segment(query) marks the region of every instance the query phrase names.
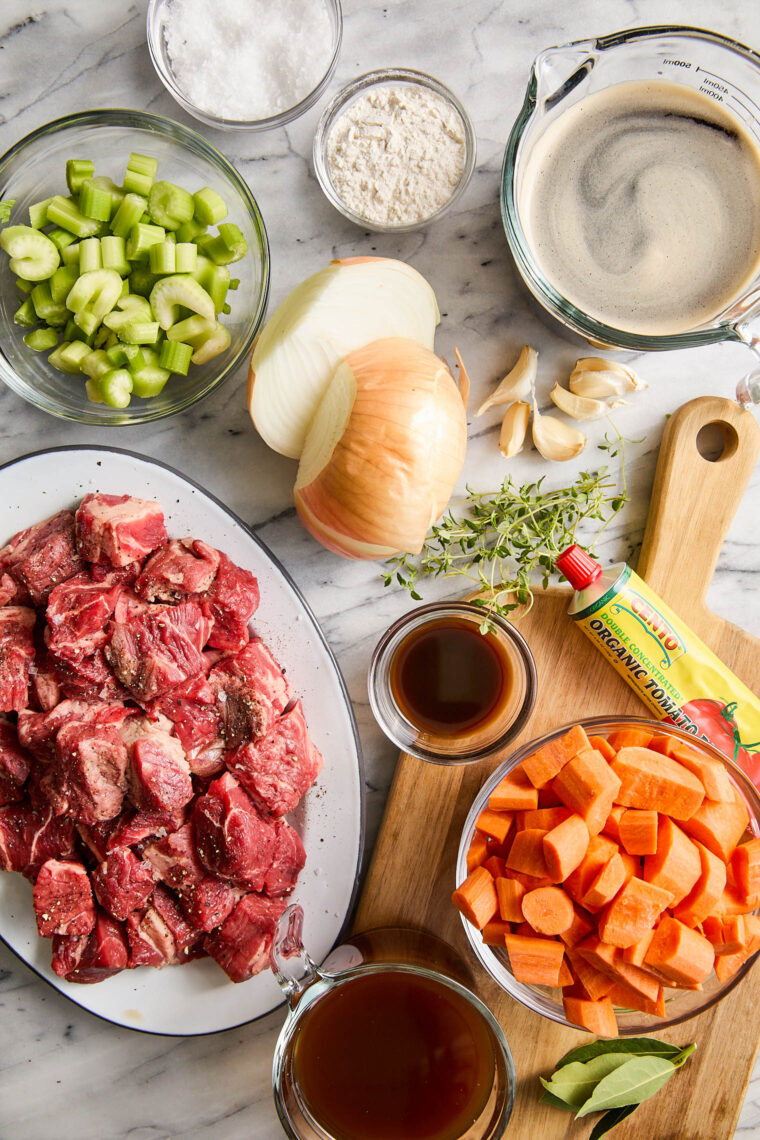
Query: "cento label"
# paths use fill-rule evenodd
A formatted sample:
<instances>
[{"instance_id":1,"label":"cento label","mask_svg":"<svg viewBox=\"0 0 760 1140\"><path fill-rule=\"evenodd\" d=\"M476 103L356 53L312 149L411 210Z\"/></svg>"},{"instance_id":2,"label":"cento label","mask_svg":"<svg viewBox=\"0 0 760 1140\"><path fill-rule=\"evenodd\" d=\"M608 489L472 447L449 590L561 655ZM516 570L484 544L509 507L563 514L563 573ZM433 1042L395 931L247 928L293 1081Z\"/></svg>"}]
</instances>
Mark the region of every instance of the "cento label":
<instances>
[{"instance_id":1,"label":"cento label","mask_svg":"<svg viewBox=\"0 0 760 1140\"><path fill-rule=\"evenodd\" d=\"M578 625L656 716L713 745L736 762L760 785L760 701L631 569L627 566L611 588L589 606L571 615Z\"/></svg>"}]
</instances>

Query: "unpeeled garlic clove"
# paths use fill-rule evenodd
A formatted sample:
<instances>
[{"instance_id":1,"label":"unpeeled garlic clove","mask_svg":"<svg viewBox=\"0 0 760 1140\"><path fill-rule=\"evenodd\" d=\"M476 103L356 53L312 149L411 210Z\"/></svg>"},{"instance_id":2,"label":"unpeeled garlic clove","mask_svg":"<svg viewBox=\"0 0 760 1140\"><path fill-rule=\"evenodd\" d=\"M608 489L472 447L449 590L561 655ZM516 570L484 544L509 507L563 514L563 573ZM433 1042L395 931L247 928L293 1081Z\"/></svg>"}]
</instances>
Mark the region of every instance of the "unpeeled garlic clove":
<instances>
[{"instance_id":1,"label":"unpeeled garlic clove","mask_svg":"<svg viewBox=\"0 0 760 1140\"><path fill-rule=\"evenodd\" d=\"M618 362L594 357L577 359L570 377L569 386L572 393L588 398L603 399L630 391L647 389L649 385L633 370Z\"/></svg>"},{"instance_id":2,"label":"unpeeled garlic clove","mask_svg":"<svg viewBox=\"0 0 760 1140\"><path fill-rule=\"evenodd\" d=\"M516 363L499 384L495 390L481 405L475 414L479 416L493 406L509 404L515 401L521 401L530 394L537 374L537 364L538 352L530 346L524 344Z\"/></svg>"},{"instance_id":3,"label":"unpeeled garlic clove","mask_svg":"<svg viewBox=\"0 0 760 1140\"><path fill-rule=\"evenodd\" d=\"M576 429L549 415L540 415L534 398L532 434L533 442L536 448L544 458L555 461L567 461L579 455L584 449L588 441L586 436Z\"/></svg>"},{"instance_id":4,"label":"unpeeled garlic clove","mask_svg":"<svg viewBox=\"0 0 760 1140\"><path fill-rule=\"evenodd\" d=\"M471 384L468 372L457 347L455 345L453 350L458 366L458 376L456 381L463 404L466 410L470 392Z\"/></svg>"},{"instance_id":5,"label":"unpeeled garlic clove","mask_svg":"<svg viewBox=\"0 0 760 1140\"><path fill-rule=\"evenodd\" d=\"M499 448L504 457L509 458L519 453L522 449L527 432L530 415L530 405L526 402L519 401L510 405L505 414L502 422L499 440Z\"/></svg>"},{"instance_id":6,"label":"unpeeled garlic clove","mask_svg":"<svg viewBox=\"0 0 760 1140\"><path fill-rule=\"evenodd\" d=\"M627 405L628 401L619 399L607 400L592 398L577 394L562 387L559 383L555 383L550 393L550 397L557 407L571 417L580 420L592 420L600 418L608 414L610 410L616 407Z\"/></svg>"}]
</instances>

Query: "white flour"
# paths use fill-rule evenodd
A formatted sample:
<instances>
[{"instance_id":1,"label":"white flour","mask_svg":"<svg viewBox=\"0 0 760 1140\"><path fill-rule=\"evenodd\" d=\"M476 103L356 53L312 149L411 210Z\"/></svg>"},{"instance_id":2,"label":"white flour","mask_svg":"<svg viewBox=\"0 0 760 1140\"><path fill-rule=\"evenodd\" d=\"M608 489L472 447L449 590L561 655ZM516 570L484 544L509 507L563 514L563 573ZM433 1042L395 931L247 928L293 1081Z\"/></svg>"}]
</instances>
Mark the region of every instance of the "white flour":
<instances>
[{"instance_id":1,"label":"white flour","mask_svg":"<svg viewBox=\"0 0 760 1140\"><path fill-rule=\"evenodd\" d=\"M403 225L423 221L441 209L452 196L461 178L465 157L465 132L461 116L441 96L420 86L406 85L385 85L369 90L353 102L335 122L327 141L328 167L335 191L350 210L368 221L389 225Z\"/></svg>"}]
</instances>

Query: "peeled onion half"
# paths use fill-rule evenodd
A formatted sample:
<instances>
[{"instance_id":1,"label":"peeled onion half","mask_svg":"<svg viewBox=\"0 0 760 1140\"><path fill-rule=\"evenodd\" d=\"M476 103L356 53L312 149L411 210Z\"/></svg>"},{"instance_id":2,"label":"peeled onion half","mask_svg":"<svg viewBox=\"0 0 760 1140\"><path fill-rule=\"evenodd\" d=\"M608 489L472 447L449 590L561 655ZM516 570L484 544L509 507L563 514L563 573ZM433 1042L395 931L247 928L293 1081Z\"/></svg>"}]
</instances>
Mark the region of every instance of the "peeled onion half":
<instances>
[{"instance_id":1,"label":"peeled onion half","mask_svg":"<svg viewBox=\"0 0 760 1140\"><path fill-rule=\"evenodd\" d=\"M463 464L466 445L466 420L463 402L450 372L435 354L412 339L395 337L377 340L350 353L338 364L306 436L294 492L297 513L311 534L334 553L357 559L382 559L401 551L419 553L429 528L446 507Z\"/></svg>"},{"instance_id":2,"label":"peeled onion half","mask_svg":"<svg viewBox=\"0 0 760 1140\"><path fill-rule=\"evenodd\" d=\"M339 360L354 350L381 338L405 336L432 350L439 313L433 289L419 273L404 262L383 258L355 258L335 261L297 286L268 320L251 356L248 386L248 408L255 426L266 443L279 453L297 459L301 455L307 430Z\"/></svg>"}]
</instances>

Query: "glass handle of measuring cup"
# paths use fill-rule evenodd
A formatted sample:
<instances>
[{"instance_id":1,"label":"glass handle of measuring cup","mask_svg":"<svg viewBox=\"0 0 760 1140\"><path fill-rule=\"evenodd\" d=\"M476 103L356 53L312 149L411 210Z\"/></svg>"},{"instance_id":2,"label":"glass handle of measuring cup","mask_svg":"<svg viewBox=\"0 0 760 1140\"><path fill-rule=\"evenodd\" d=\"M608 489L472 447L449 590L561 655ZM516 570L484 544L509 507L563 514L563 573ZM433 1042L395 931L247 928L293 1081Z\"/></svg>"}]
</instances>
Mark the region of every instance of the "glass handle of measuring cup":
<instances>
[{"instance_id":1,"label":"glass handle of measuring cup","mask_svg":"<svg viewBox=\"0 0 760 1140\"><path fill-rule=\"evenodd\" d=\"M270 953L270 964L276 980L282 989L292 1009L304 991L321 976L315 963L308 954L303 944L303 908L298 905L290 905L281 915L277 924Z\"/></svg>"}]
</instances>

